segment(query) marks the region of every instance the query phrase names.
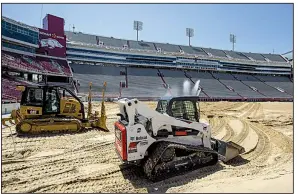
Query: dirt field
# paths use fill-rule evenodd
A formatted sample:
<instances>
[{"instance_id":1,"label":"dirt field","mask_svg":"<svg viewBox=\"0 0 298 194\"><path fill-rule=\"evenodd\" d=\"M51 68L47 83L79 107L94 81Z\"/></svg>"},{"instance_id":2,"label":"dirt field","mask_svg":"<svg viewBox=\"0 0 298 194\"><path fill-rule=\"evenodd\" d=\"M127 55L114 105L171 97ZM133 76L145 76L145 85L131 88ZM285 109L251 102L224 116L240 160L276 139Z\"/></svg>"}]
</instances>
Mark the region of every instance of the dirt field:
<instances>
[{"instance_id":1,"label":"dirt field","mask_svg":"<svg viewBox=\"0 0 298 194\"><path fill-rule=\"evenodd\" d=\"M233 141L243 146L247 150L241 157L228 164L219 163L214 166L202 168L191 172L156 183L152 183L145 178L140 169L131 167L125 168L119 167L120 163L114 149L114 135L113 124L117 119L118 106L113 103L106 103L109 133L94 131L71 135L48 136L21 138L11 135L9 128L2 129L2 192L138 192L248 192L293 192L293 103L241 103L215 102L213 103L201 103L201 119L211 123L213 136L220 139ZM147 103L153 108L156 103ZM213 118L206 117L213 114ZM99 108L100 104L93 106ZM11 133L15 133L14 128Z\"/></svg>"}]
</instances>

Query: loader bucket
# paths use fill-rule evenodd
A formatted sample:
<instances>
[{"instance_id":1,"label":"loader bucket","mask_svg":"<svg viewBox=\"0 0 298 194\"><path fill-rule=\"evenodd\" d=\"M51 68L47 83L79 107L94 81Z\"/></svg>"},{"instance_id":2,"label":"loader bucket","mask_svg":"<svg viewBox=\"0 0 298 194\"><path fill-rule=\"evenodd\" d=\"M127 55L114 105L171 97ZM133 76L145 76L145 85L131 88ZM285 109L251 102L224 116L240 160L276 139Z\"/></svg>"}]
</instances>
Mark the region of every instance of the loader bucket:
<instances>
[{"instance_id":1,"label":"loader bucket","mask_svg":"<svg viewBox=\"0 0 298 194\"><path fill-rule=\"evenodd\" d=\"M226 162L232 159L245 152L245 148L231 141L227 142L226 142L219 140L215 140L218 141L218 153L221 157L219 158L224 162Z\"/></svg>"}]
</instances>

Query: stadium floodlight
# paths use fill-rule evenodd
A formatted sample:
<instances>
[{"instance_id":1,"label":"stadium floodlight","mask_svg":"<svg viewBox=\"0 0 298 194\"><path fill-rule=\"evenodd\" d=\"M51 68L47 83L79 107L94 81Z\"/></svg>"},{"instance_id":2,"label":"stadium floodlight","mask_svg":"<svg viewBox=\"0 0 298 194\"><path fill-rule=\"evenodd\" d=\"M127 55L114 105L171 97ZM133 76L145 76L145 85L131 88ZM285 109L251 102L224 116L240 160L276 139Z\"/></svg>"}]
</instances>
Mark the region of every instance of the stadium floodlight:
<instances>
[{"instance_id":1,"label":"stadium floodlight","mask_svg":"<svg viewBox=\"0 0 298 194\"><path fill-rule=\"evenodd\" d=\"M230 34L230 41L233 45L233 52L234 50L234 45L236 42L236 36L234 34Z\"/></svg>"},{"instance_id":2,"label":"stadium floodlight","mask_svg":"<svg viewBox=\"0 0 298 194\"><path fill-rule=\"evenodd\" d=\"M143 22L139 21L134 21L134 30L138 31L137 32L137 42L138 40L138 32L143 30Z\"/></svg>"},{"instance_id":3,"label":"stadium floodlight","mask_svg":"<svg viewBox=\"0 0 298 194\"><path fill-rule=\"evenodd\" d=\"M194 30L191 28L186 28L186 36L189 37L189 47L190 45L190 37L193 37L194 35Z\"/></svg>"}]
</instances>

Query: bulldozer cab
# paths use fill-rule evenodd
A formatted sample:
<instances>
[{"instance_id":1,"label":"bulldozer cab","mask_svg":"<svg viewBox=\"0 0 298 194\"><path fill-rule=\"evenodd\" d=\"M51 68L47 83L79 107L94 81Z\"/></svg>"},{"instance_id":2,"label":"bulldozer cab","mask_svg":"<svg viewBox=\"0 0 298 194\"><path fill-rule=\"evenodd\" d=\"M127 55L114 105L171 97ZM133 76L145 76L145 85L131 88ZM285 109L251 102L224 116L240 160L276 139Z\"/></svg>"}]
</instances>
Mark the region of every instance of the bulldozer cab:
<instances>
[{"instance_id":1,"label":"bulldozer cab","mask_svg":"<svg viewBox=\"0 0 298 194\"><path fill-rule=\"evenodd\" d=\"M173 97L169 98L161 98L158 102L156 110L157 111L161 113L166 113L170 116L179 119L188 120L192 121L199 122L200 117L200 113L199 102L197 97Z\"/></svg>"},{"instance_id":2,"label":"bulldozer cab","mask_svg":"<svg viewBox=\"0 0 298 194\"><path fill-rule=\"evenodd\" d=\"M60 110L62 99L73 98L74 98L81 104L81 108L83 105L79 98L76 97L71 91L66 88L58 86L50 86L46 85L44 86L25 86L25 87L22 92L22 96L20 106L21 104L21 108L25 106L27 107L38 108L36 107L41 108L42 112L38 114L40 115L57 114L60 114L61 110Z\"/></svg>"}]
</instances>

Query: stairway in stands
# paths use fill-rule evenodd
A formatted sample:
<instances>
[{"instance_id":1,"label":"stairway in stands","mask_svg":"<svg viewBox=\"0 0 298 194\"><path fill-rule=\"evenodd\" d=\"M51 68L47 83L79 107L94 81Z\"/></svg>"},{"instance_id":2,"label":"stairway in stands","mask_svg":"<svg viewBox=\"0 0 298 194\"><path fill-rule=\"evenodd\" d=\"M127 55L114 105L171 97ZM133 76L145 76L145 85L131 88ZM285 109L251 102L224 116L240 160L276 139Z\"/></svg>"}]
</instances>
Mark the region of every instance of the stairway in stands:
<instances>
[{"instance_id":1,"label":"stairway in stands","mask_svg":"<svg viewBox=\"0 0 298 194\"><path fill-rule=\"evenodd\" d=\"M235 79L239 81L244 85L251 89L252 91L256 91L252 89L253 88L242 81L243 80L238 79L238 77L237 77L231 73L231 74ZM261 92L257 89L256 92L260 94L265 97L268 97L266 95Z\"/></svg>"},{"instance_id":2,"label":"stairway in stands","mask_svg":"<svg viewBox=\"0 0 298 194\"><path fill-rule=\"evenodd\" d=\"M234 90L235 89L230 86L228 86L225 84L211 72L209 72L213 78L223 85L225 87L232 92L234 92L239 96L242 98L245 98L239 94L239 93Z\"/></svg>"},{"instance_id":3,"label":"stairway in stands","mask_svg":"<svg viewBox=\"0 0 298 194\"><path fill-rule=\"evenodd\" d=\"M256 76L252 75L253 77L266 85L274 89L275 90L279 91L280 92L277 88L268 84L263 80L262 80ZM282 88L281 88L284 92L285 93L289 95L289 96L293 96L291 94L286 91ZM291 79L290 80L291 82Z\"/></svg>"}]
</instances>

